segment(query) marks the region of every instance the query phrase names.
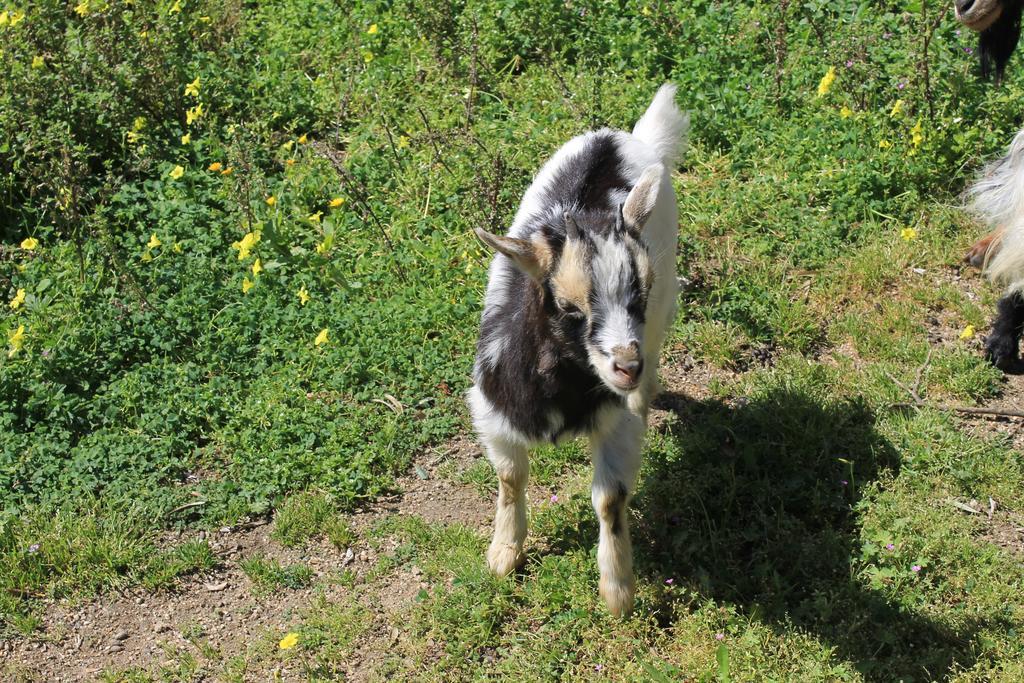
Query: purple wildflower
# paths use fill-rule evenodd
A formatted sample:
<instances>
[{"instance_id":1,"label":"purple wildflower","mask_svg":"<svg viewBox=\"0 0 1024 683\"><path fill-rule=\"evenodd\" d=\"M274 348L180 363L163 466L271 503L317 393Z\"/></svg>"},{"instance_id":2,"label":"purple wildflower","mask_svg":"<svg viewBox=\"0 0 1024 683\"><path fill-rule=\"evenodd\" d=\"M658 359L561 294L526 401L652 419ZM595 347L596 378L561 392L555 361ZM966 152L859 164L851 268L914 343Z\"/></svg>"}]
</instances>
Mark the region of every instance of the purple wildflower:
<instances>
[{"instance_id":1,"label":"purple wildflower","mask_svg":"<svg viewBox=\"0 0 1024 683\"><path fill-rule=\"evenodd\" d=\"M916 564L911 567L911 571L915 573L917 573L921 571L922 567L919 565L917 565Z\"/></svg>"},{"instance_id":2,"label":"purple wildflower","mask_svg":"<svg viewBox=\"0 0 1024 683\"><path fill-rule=\"evenodd\" d=\"M604 667L603 664L596 664L594 667L595 671L599 672L603 670Z\"/></svg>"},{"instance_id":3,"label":"purple wildflower","mask_svg":"<svg viewBox=\"0 0 1024 683\"><path fill-rule=\"evenodd\" d=\"M848 481L844 479L843 478L840 482L842 486L846 486L848 485Z\"/></svg>"},{"instance_id":4,"label":"purple wildflower","mask_svg":"<svg viewBox=\"0 0 1024 683\"><path fill-rule=\"evenodd\" d=\"M559 499L558 498L557 494L552 494L550 498L550 502L553 503L557 503Z\"/></svg>"},{"instance_id":5,"label":"purple wildflower","mask_svg":"<svg viewBox=\"0 0 1024 683\"><path fill-rule=\"evenodd\" d=\"M888 544L886 544L885 548L890 551L894 550L894 544L890 543Z\"/></svg>"},{"instance_id":6,"label":"purple wildflower","mask_svg":"<svg viewBox=\"0 0 1024 683\"><path fill-rule=\"evenodd\" d=\"M849 59L845 62L845 66L848 68L852 67L854 63L855 62L851 59Z\"/></svg>"},{"instance_id":7,"label":"purple wildflower","mask_svg":"<svg viewBox=\"0 0 1024 683\"><path fill-rule=\"evenodd\" d=\"M29 546L28 551L30 554L34 554L38 552L40 548L40 544L36 543Z\"/></svg>"},{"instance_id":8,"label":"purple wildflower","mask_svg":"<svg viewBox=\"0 0 1024 683\"><path fill-rule=\"evenodd\" d=\"M906 82L902 81L897 84L897 89L900 90L904 90L906 86Z\"/></svg>"},{"instance_id":9,"label":"purple wildflower","mask_svg":"<svg viewBox=\"0 0 1024 683\"><path fill-rule=\"evenodd\" d=\"M969 55L973 54L973 48L969 46L964 46L964 51Z\"/></svg>"},{"instance_id":10,"label":"purple wildflower","mask_svg":"<svg viewBox=\"0 0 1024 683\"><path fill-rule=\"evenodd\" d=\"M674 578L669 578L665 580L665 584L668 585L672 585L674 582Z\"/></svg>"},{"instance_id":11,"label":"purple wildflower","mask_svg":"<svg viewBox=\"0 0 1024 683\"><path fill-rule=\"evenodd\" d=\"M715 640L720 641L724 640L724 633L719 632L715 634Z\"/></svg>"}]
</instances>

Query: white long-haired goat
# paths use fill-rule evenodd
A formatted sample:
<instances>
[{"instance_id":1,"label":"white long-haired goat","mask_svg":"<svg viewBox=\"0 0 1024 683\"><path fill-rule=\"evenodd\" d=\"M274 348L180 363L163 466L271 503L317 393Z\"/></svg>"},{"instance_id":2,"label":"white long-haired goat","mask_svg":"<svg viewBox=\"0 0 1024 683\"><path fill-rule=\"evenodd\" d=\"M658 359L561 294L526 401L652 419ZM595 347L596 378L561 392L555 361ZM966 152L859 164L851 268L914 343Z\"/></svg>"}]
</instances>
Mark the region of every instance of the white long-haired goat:
<instances>
[{"instance_id":1,"label":"white long-haired goat","mask_svg":"<svg viewBox=\"0 0 1024 683\"><path fill-rule=\"evenodd\" d=\"M528 476L528 449L534 445L582 435L590 437L594 470L592 501L600 523L598 558L601 594L613 615L624 615L633 608L634 582L627 508L638 473L648 405L657 390L658 354L676 312L678 215L670 173L689 124L674 102L675 86L665 84L630 133L605 128L571 139L545 164L526 191L507 237L476 230L480 239L497 252L491 264L469 403L477 431L500 480L494 534L486 559L492 571L502 577L524 562L523 546L527 531L525 490Z\"/></svg>"},{"instance_id":2,"label":"white long-haired goat","mask_svg":"<svg viewBox=\"0 0 1024 683\"><path fill-rule=\"evenodd\" d=\"M993 227L993 231L977 242L967 254L967 261L983 268L990 279L1008 289L997 305L997 314L986 342L986 356L999 368L1007 370L1016 364L1019 356L1019 344L1024 323L1024 130L1018 132L1004 157L987 166L979 178L967 191L971 199L970 209ZM983 78L994 73L997 83L1001 80L1008 62L1019 42L1024 0L954 0L956 17L965 26L979 34L978 51Z\"/></svg>"},{"instance_id":3,"label":"white long-haired goat","mask_svg":"<svg viewBox=\"0 0 1024 683\"><path fill-rule=\"evenodd\" d=\"M1012 368L1019 356L1019 344L1024 324L1024 210L1024 129L1016 134L1005 156L987 166L979 178L968 190L971 210L995 229L986 244L984 272L995 282L1006 287L1006 293L997 304L997 314L986 342L986 356L998 367L1005 370Z\"/></svg>"}]
</instances>

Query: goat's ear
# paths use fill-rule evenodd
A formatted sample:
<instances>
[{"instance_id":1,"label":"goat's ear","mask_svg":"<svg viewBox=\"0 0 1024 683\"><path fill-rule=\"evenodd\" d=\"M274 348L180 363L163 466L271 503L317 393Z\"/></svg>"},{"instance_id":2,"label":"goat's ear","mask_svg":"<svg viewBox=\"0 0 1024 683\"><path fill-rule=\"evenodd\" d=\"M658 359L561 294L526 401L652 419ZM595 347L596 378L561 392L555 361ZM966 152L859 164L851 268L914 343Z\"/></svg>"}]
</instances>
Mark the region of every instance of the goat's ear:
<instances>
[{"instance_id":1,"label":"goat's ear","mask_svg":"<svg viewBox=\"0 0 1024 683\"><path fill-rule=\"evenodd\" d=\"M542 280L550 263L549 254L541 245L534 241L495 235L477 227L475 231L478 238L486 245L511 259L518 268L538 281Z\"/></svg>"},{"instance_id":2,"label":"goat's ear","mask_svg":"<svg viewBox=\"0 0 1024 683\"><path fill-rule=\"evenodd\" d=\"M622 214L626 227L637 231L641 231L653 212L657 199L664 168L661 164L654 164L646 168L636 184L629 193L622 207Z\"/></svg>"}]
</instances>

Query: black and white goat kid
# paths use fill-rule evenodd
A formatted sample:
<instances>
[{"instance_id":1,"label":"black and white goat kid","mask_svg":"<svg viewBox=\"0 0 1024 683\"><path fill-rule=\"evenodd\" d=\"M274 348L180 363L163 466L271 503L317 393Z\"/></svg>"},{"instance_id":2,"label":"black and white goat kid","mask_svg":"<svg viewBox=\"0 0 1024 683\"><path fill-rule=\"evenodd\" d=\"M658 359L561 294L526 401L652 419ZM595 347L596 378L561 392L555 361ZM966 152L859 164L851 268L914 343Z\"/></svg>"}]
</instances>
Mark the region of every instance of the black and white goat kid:
<instances>
[{"instance_id":1,"label":"black and white goat kid","mask_svg":"<svg viewBox=\"0 0 1024 683\"><path fill-rule=\"evenodd\" d=\"M1021 335L1024 328L1024 130L1018 132L1004 157L988 165L977 180L969 189L970 209L993 228L992 232L977 242L966 257L969 262L983 268L991 280L1006 287L1006 294L999 300L996 317L986 343L986 356L999 368L1008 370L1017 365ZM997 80L1001 78L1007 64L1019 41L1024 0L954 0L956 15L961 23L979 33L979 55L983 77L995 72Z\"/></svg>"},{"instance_id":2,"label":"black and white goat kid","mask_svg":"<svg viewBox=\"0 0 1024 683\"><path fill-rule=\"evenodd\" d=\"M674 102L675 86L665 84L630 133L605 128L571 139L545 164L526 191L507 237L476 230L480 239L497 252L491 264L469 403L476 429L499 480L494 536L486 557L491 571L502 577L521 565L527 529L525 489L528 476L528 450L532 445L585 435L591 440L594 473L591 498L600 523L598 555L601 594L613 615L624 615L633 608L634 582L627 509L637 476L648 405L657 390L657 369L660 349L675 314L678 286L675 266L679 216L669 174L689 124Z\"/></svg>"}]
</instances>

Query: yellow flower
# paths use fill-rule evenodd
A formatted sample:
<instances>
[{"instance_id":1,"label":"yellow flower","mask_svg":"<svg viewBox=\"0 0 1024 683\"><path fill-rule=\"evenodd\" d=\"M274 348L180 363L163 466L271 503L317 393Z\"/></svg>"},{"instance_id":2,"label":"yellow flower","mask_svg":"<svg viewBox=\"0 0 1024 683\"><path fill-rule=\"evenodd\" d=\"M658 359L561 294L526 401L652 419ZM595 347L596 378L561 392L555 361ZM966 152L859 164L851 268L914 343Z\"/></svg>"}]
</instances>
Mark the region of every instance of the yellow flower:
<instances>
[{"instance_id":1,"label":"yellow flower","mask_svg":"<svg viewBox=\"0 0 1024 683\"><path fill-rule=\"evenodd\" d=\"M291 632L286 635L279 643L279 649L285 650L293 648L297 645L299 638L298 633Z\"/></svg>"},{"instance_id":2,"label":"yellow flower","mask_svg":"<svg viewBox=\"0 0 1024 683\"><path fill-rule=\"evenodd\" d=\"M140 257L143 262L151 262L153 259L152 253L148 250L143 253L141 257Z\"/></svg>"},{"instance_id":3,"label":"yellow flower","mask_svg":"<svg viewBox=\"0 0 1024 683\"><path fill-rule=\"evenodd\" d=\"M89 13L90 9L89 4L89 0L83 0L73 9L79 16L84 17Z\"/></svg>"},{"instance_id":4,"label":"yellow flower","mask_svg":"<svg viewBox=\"0 0 1024 683\"><path fill-rule=\"evenodd\" d=\"M25 239L20 243L20 247L25 250L30 251L35 250L39 246L39 242L35 237L30 237Z\"/></svg>"},{"instance_id":5,"label":"yellow flower","mask_svg":"<svg viewBox=\"0 0 1024 683\"><path fill-rule=\"evenodd\" d=\"M252 280L251 282L248 277L243 277L242 288L243 294L247 294L248 292L255 284Z\"/></svg>"},{"instance_id":6,"label":"yellow flower","mask_svg":"<svg viewBox=\"0 0 1024 683\"><path fill-rule=\"evenodd\" d=\"M181 165L176 165L169 173L170 177L174 179L180 179L184 174L184 169Z\"/></svg>"},{"instance_id":7,"label":"yellow flower","mask_svg":"<svg viewBox=\"0 0 1024 683\"><path fill-rule=\"evenodd\" d=\"M186 145L190 144L191 140L191 133L187 133L181 137L181 143L182 145Z\"/></svg>"},{"instance_id":8,"label":"yellow flower","mask_svg":"<svg viewBox=\"0 0 1024 683\"><path fill-rule=\"evenodd\" d=\"M277 200L273 195L271 195L265 200L267 204L267 205L272 207L276 204Z\"/></svg>"},{"instance_id":9,"label":"yellow flower","mask_svg":"<svg viewBox=\"0 0 1024 683\"><path fill-rule=\"evenodd\" d=\"M152 233L150 238L147 244L147 249L154 249L161 246L162 243L157 236L156 233Z\"/></svg>"},{"instance_id":10,"label":"yellow flower","mask_svg":"<svg viewBox=\"0 0 1024 683\"><path fill-rule=\"evenodd\" d=\"M204 113L203 105L200 103L186 111L186 120L187 124L190 124L202 117Z\"/></svg>"},{"instance_id":11,"label":"yellow flower","mask_svg":"<svg viewBox=\"0 0 1024 683\"><path fill-rule=\"evenodd\" d=\"M138 33L139 37L146 39L148 36L148 30L144 30Z\"/></svg>"},{"instance_id":12,"label":"yellow flower","mask_svg":"<svg viewBox=\"0 0 1024 683\"><path fill-rule=\"evenodd\" d=\"M179 254L183 252L183 248L181 243L180 242L176 242L172 245L172 249L175 253L179 253Z\"/></svg>"},{"instance_id":13,"label":"yellow flower","mask_svg":"<svg viewBox=\"0 0 1024 683\"><path fill-rule=\"evenodd\" d=\"M904 105L904 101L902 99L898 99L894 104L890 112L889 117L893 118L899 115L902 111Z\"/></svg>"},{"instance_id":14,"label":"yellow flower","mask_svg":"<svg viewBox=\"0 0 1024 683\"><path fill-rule=\"evenodd\" d=\"M323 242L317 244L315 249L317 254L321 255L327 252L329 248L327 244Z\"/></svg>"},{"instance_id":15,"label":"yellow flower","mask_svg":"<svg viewBox=\"0 0 1024 683\"><path fill-rule=\"evenodd\" d=\"M169 13L176 13L181 12L181 4L180 0L176 0L176 1L169 10Z\"/></svg>"},{"instance_id":16,"label":"yellow flower","mask_svg":"<svg viewBox=\"0 0 1024 683\"><path fill-rule=\"evenodd\" d=\"M8 358L12 357L23 348L25 327L22 323L13 333L9 333L9 339L10 349L8 354Z\"/></svg>"},{"instance_id":17,"label":"yellow flower","mask_svg":"<svg viewBox=\"0 0 1024 683\"><path fill-rule=\"evenodd\" d=\"M139 116L134 119L133 124L133 130L137 131L141 131L145 127L146 123L146 118L143 116Z\"/></svg>"},{"instance_id":18,"label":"yellow flower","mask_svg":"<svg viewBox=\"0 0 1024 683\"><path fill-rule=\"evenodd\" d=\"M24 11L15 11L10 14L9 21L11 27L16 26L20 21L24 19L25 15Z\"/></svg>"},{"instance_id":19,"label":"yellow flower","mask_svg":"<svg viewBox=\"0 0 1024 683\"><path fill-rule=\"evenodd\" d=\"M308 135L304 134L297 139L298 144L306 144L307 142L307 136Z\"/></svg>"},{"instance_id":20,"label":"yellow flower","mask_svg":"<svg viewBox=\"0 0 1024 683\"><path fill-rule=\"evenodd\" d=\"M9 306L12 310L16 310L25 303L26 292L22 287L17 290L16 296L9 302Z\"/></svg>"},{"instance_id":21,"label":"yellow flower","mask_svg":"<svg viewBox=\"0 0 1024 683\"><path fill-rule=\"evenodd\" d=\"M840 118L845 119L850 118L853 114L853 112L847 105L843 105L843 106L840 110Z\"/></svg>"},{"instance_id":22,"label":"yellow flower","mask_svg":"<svg viewBox=\"0 0 1024 683\"><path fill-rule=\"evenodd\" d=\"M304 306L311 298L306 288L303 286L297 291L297 295L300 300L300 304Z\"/></svg>"},{"instance_id":23,"label":"yellow flower","mask_svg":"<svg viewBox=\"0 0 1024 683\"><path fill-rule=\"evenodd\" d=\"M253 264L251 268L254 277L258 275L259 273L263 271L261 260L257 257Z\"/></svg>"},{"instance_id":24,"label":"yellow flower","mask_svg":"<svg viewBox=\"0 0 1024 683\"><path fill-rule=\"evenodd\" d=\"M214 162L209 165L207 170L212 172L216 172L221 171L223 167L220 162Z\"/></svg>"},{"instance_id":25,"label":"yellow flower","mask_svg":"<svg viewBox=\"0 0 1024 683\"><path fill-rule=\"evenodd\" d=\"M880 149L890 149L893 145L891 142L885 139L879 141L878 145Z\"/></svg>"},{"instance_id":26,"label":"yellow flower","mask_svg":"<svg viewBox=\"0 0 1024 683\"><path fill-rule=\"evenodd\" d=\"M397 148L401 149L409 147L409 139L406 135L401 135L398 139L397 144Z\"/></svg>"},{"instance_id":27,"label":"yellow flower","mask_svg":"<svg viewBox=\"0 0 1024 683\"><path fill-rule=\"evenodd\" d=\"M32 63L32 68L36 69L41 68L45 65L45 60L42 55L38 55L33 58Z\"/></svg>"},{"instance_id":28,"label":"yellow flower","mask_svg":"<svg viewBox=\"0 0 1024 683\"><path fill-rule=\"evenodd\" d=\"M312 214L307 217L309 221L315 223L319 223L323 215L323 211L318 211Z\"/></svg>"},{"instance_id":29,"label":"yellow flower","mask_svg":"<svg viewBox=\"0 0 1024 683\"><path fill-rule=\"evenodd\" d=\"M231 246L239 251L238 260L243 260L249 257L251 251L260 240L261 236L261 231L256 231L248 232L240 241L234 242Z\"/></svg>"},{"instance_id":30,"label":"yellow flower","mask_svg":"<svg viewBox=\"0 0 1024 683\"><path fill-rule=\"evenodd\" d=\"M9 23L9 12L5 10L5 11L0 12L0 27L5 26Z\"/></svg>"},{"instance_id":31,"label":"yellow flower","mask_svg":"<svg viewBox=\"0 0 1024 683\"><path fill-rule=\"evenodd\" d=\"M345 199L341 197L337 197L332 199L329 203L329 207L333 209L341 207L345 203Z\"/></svg>"},{"instance_id":32,"label":"yellow flower","mask_svg":"<svg viewBox=\"0 0 1024 683\"><path fill-rule=\"evenodd\" d=\"M232 174L234 170L233 167L227 167L222 170L221 173L222 176L227 176Z\"/></svg>"},{"instance_id":33,"label":"yellow flower","mask_svg":"<svg viewBox=\"0 0 1024 683\"><path fill-rule=\"evenodd\" d=\"M911 136L911 142L914 148L918 148L923 143L924 137L922 131L922 123L920 118L910 130Z\"/></svg>"},{"instance_id":34,"label":"yellow flower","mask_svg":"<svg viewBox=\"0 0 1024 683\"><path fill-rule=\"evenodd\" d=\"M285 150L286 151L290 151L294 145L294 141L290 140L281 145L281 149Z\"/></svg>"},{"instance_id":35,"label":"yellow flower","mask_svg":"<svg viewBox=\"0 0 1024 683\"><path fill-rule=\"evenodd\" d=\"M835 67L830 67L819 83L817 91L818 97L821 97L827 94L831 88L836 78L836 72Z\"/></svg>"},{"instance_id":36,"label":"yellow flower","mask_svg":"<svg viewBox=\"0 0 1024 683\"><path fill-rule=\"evenodd\" d=\"M285 161L285 162L287 166L291 166L295 164L295 160L294 158L290 158Z\"/></svg>"},{"instance_id":37,"label":"yellow flower","mask_svg":"<svg viewBox=\"0 0 1024 683\"><path fill-rule=\"evenodd\" d=\"M328 342L328 330L325 328L318 334L314 341L314 346L319 346Z\"/></svg>"},{"instance_id":38,"label":"yellow flower","mask_svg":"<svg viewBox=\"0 0 1024 683\"><path fill-rule=\"evenodd\" d=\"M376 23L372 24L371 24L367 31L367 34L372 35L374 35L378 33L378 26Z\"/></svg>"},{"instance_id":39,"label":"yellow flower","mask_svg":"<svg viewBox=\"0 0 1024 683\"><path fill-rule=\"evenodd\" d=\"M127 131L127 139L129 143L133 144L137 142L141 138L141 134L135 131Z\"/></svg>"},{"instance_id":40,"label":"yellow flower","mask_svg":"<svg viewBox=\"0 0 1024 683\"><path fill-rule=\"evenodd\" d=\"M191 97L199 98L200 77L197 76L194 81L185 86L184 93L185 97L191 95Z\"/></svg>"},{"instance_id":41,"label":"yellow flower","mask_svg":"<svg viewBox=\"0 0 1024 683\"><path fill-rule=\"evenodd\" d=\"M975 336L975 329L972 325L968 324L962 331L959 336L959 340L966 340L971 338Z\"/></svg>"},{"instance_id":42,"label":"yellow flower","mask_svg":"<svg viewBox=\"0 0 1024 683\"><path fill-rule=\"evenodd\" d=\"M363 56L364 62L368 64L368 63L372 62L374 58L374 54L373 53L369 51L364 51Z\"/></svg>"},{"instance_id":43,"label":"yellow flower","mask_svg":"<svg viewBox=\"0 0 1024 683\"><path fill-rule=\"evenodd\" d=\"M904 240L909 242L917 238L918 233L915 228L908 227L904 228L900 231L900 237Z\"/></svg>"}]
</instances>

